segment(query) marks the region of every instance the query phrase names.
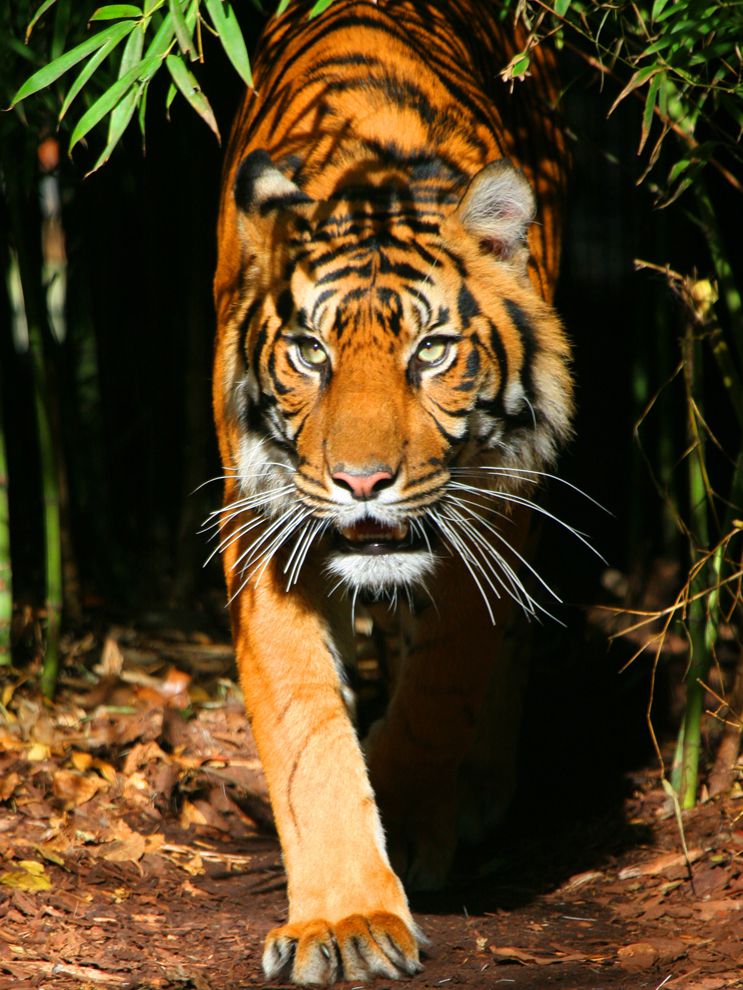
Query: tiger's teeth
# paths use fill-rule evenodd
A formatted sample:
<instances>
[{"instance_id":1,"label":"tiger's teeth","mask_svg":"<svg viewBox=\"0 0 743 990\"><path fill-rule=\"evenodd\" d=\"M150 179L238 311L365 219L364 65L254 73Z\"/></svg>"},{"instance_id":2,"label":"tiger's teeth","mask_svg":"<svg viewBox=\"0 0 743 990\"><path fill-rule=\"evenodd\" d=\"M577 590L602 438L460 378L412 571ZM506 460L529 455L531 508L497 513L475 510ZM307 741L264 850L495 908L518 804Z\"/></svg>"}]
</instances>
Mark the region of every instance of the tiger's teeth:
<instances>
[{"instance_id":1,"label":"tiger's teeth","mask_svg":"<svg viewBox=\"0 0 743 990\"><path fill-rule=\"evenodd\" d=\"M352 541L366 541L370 540L387 541L401 541L405 539L408 533L409 525L403 522L395 525L386 525L371 519L365 519L350 526L340 528L340 532L345 539Z\"/></svg>"}]
</instances>

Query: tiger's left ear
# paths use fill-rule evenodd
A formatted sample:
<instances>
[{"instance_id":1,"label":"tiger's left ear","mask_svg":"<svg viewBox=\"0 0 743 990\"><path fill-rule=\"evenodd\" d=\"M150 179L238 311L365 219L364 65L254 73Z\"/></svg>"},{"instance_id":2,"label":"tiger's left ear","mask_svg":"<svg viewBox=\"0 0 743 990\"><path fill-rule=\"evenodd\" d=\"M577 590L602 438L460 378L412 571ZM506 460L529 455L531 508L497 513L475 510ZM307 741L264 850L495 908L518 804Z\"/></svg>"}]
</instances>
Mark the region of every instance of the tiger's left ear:
<instances>
[{"instance_id":1,"label":"tiger's left ear","mask_svg":"<svg viewBox=\"0 0 743 990\"><path fill-rule=\"evenodd\" d=\"M466 230L479 241L482 251L525 269L528 256L526 241L527 230L536 213L536 203L531 187L523 173L506 160L499 160L488 165L475 175L468 187L454 214Z\"/></svg>"}]
</instances>

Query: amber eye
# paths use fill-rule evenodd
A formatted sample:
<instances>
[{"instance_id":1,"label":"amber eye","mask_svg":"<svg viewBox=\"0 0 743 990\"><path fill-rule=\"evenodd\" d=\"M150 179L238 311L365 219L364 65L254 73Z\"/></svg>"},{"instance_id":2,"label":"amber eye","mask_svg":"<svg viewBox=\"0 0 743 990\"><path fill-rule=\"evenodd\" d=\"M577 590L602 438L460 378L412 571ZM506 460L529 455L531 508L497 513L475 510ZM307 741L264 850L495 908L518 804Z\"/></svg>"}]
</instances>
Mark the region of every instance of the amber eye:
<instances>
[{"instance_id":1,"label":"amber eye","mask_svg":"<svg viewBox=\"0 0 743 990\"><path fill-rule=\"evenodd\" d=\"M441 364L449 355L452 342L442 337L430 337L423 340L417 349L415 356L418 361L430 367Z\"/></svg>"},{"instance_id":2,"label":"amber eye","mask_svg":"<svg viewBox=\"0 0 743 990\"><path fill-rule=\"evenodd\" d=\"M328 361L328 355L318 340L312 337L305 337L298 340L295 344L297 353L304 364L312 368L319 368Z\"/></svg>"}]
</instances>

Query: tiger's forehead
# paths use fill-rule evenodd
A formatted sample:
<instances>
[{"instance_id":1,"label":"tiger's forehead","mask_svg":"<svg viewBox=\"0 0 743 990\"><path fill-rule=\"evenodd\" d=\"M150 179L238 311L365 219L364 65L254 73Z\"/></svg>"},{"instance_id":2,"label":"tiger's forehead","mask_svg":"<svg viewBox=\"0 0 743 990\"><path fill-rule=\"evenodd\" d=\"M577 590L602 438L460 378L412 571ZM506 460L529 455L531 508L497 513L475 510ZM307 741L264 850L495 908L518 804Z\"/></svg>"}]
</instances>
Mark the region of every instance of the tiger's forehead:
<instances>
[{"instance_id":1,"label":"tiger's forehead","mask_svg":"<svg viewBox=\"0 0 743 990\"><path fill-rule=\"evenodd\" d=\"M447 261L439 257L435 243L425 246L419 242L405 242L395 235L382 237L376 232L367 232L363 238L342 239L335 246L340 250L308 252L303 263L296 267L290 284L299 325L308 330L339 339L349 336L349 328L361 329L365 327L386 331L396 338L407 338L449 321L453 271Z\"/></svg>"}]
</instances>

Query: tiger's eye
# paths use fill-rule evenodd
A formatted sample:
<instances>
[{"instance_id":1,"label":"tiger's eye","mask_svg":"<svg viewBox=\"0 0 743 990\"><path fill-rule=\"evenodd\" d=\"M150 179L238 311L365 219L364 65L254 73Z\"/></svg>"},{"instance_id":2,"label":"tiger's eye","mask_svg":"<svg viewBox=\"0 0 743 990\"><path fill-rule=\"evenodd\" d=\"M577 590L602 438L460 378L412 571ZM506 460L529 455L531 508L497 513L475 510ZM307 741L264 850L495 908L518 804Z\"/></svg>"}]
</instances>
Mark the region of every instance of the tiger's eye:
<instances>
[{"instance_id":1,"label":"tiger's eye","mask_svg":"<svg viewBox=\"0 0 743 990\"><path fill-rule=\"evenodd\" d=\"M418 348L416 353L416 357L420 362L430 365L435 365L439 364L445 359L448 354L450 346L449 342L440 338L430 338L422 342Z\"/></svg>"},{"instance_id":2,"label":"tiger's eye","mask_svg":"<svg viewBox=\"0 0 743 990\"><path fill-rule=\"evenodd\" d=\"M297 343L297 350L302 361L306 364L312 367L318 367L327 362L328 356L321 344L315 338L304 338Z\"/></svg>"}]
</instances>

